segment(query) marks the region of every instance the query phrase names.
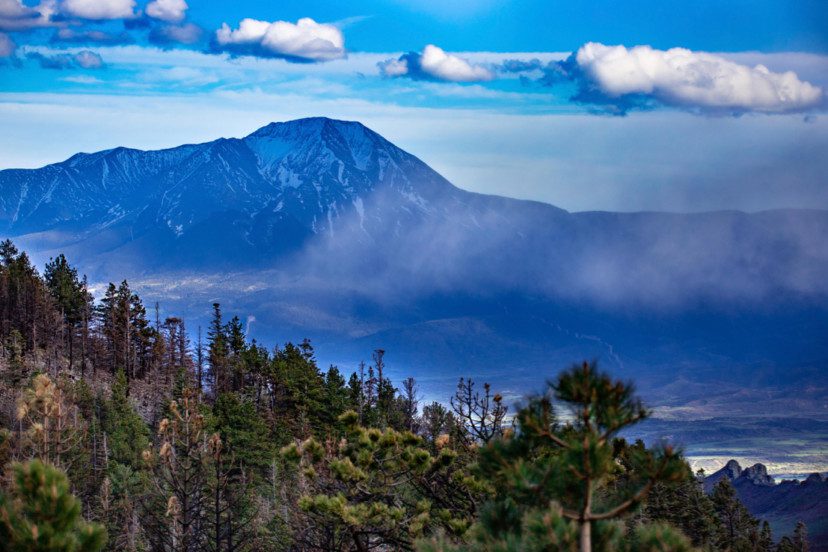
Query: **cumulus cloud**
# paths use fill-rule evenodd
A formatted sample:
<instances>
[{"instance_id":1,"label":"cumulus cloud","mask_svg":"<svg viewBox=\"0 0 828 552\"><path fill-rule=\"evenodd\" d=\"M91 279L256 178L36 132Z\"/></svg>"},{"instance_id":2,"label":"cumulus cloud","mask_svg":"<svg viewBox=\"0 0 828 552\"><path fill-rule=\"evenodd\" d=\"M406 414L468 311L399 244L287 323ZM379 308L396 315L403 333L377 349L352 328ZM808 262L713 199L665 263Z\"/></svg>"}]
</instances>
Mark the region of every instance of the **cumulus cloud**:
<instances>
[{"instance_id":1,"label":"cumulus cloud","mask_svg":"<svg viewBox=\"0 0 828 552\"><path fill-rule=\"evenodd\" d=\"M49 42L56 43L83 44L118 45L130 44L134 42L133 38L128 34L124 32L116 34L106 32L98 30L78 31L68 28L59 29L51 38Z\"/></svg>"},{"instance_id":2,"label":"cumulus cloud","mask_svg":"<svg viewBox=\"0 0 828 552\"><path fill-rule=\"evenodd\" d=\"M213 45L214 50L244 55L251 55L263 57L277 57L300 62L319 62L345 58L344 37L340 29L333 25L318 23L310 18L299 19L296 24L284 21L269 22L246 18L241 21L237 29L232 29L225 23L216 32Z\"/></svg>"},{"instance_id":3,"label":"cumulus cloud","mask_svg":"<svg viewBox=\"0 0 828 552\"><path fill-rule=\"evenodd\" d=\"M737 63L717 55L680 48L659 50L646 46L608 46L598 43L587 43L565 61L547 66L544 81L550 85L562 80L571 80L577 83L579 92L572 98L579 102L603 105L619 114L634 108L661 105L704 111L733 113L748 112L778 113L802 111L819 106L823 100L822 88L799 79L795 72L772 72L763 65L750 66Z\"/></svg>"},{"instance_id":4,"label":"cumulus cloud","mask_svg":"<svg viewBox=\"0 0 828 552\"><path fill-rule=\"evenodd\" d=\"M83 50L73 54L71 53L48 55L37 52L29 52L25 57L38 61L43 69L59 69L57 70L78 68L87 69L97 69L102 68L104 64L101 56L94 52L87 50Z\"/></svg>"},{"instance_id":5,"label":"cumulus cloud","mask_svg":"<svg viewBox=\"0 0 828 552\"><path fill-rule=\"evenodd\" d=\"M16 45L13 41L7 34L0 32L0 58L5 58L12 57L16 50Z\"/></svg>"},{"instance_id":6,"label":"cumulus cloud","mask_svg":"<svg viewBox=\"0 0 828 552\"><path fill-rule=\"evenodd\" d=\"M404 54L399 58L382 61L378 65L381 75L388 77L399 77L406 76L413 79L428 80L436 80L454 82L478 82L492 80L495 76L494 71L485 65L473 63L467 60L448 53L434 45L427 45L421 53L411 52Z\"/></svg>"},{"instance_id":7,"label":"cumulus cloud","mask_svg":"<svg viewBox=\"0 0 828 552\"><path fill-rule=\"evenodd\" d=\"M201 39L203 32L200 26L191 23L180 25L162 25L154 27L150 32L148 37L150 42L163 46L167 46L173 44L195 44Z\"/></svg>"},{"instance_id":8,"label":"cumulus cloud","mask_svg":"<svg viewBox=\"0 0 828 552\"><path fill-rule=\"evenodd\" d=\"M168 22L175 23L181 22L184 18L188 6L185 0L154 0L147 5L146 10L146 14L150 17Z\"/></svg>"},{"instance_id":9,"label":"cumulus cloud","mask_svg":"<svg viewBox=\"0 0 828 552\"><path fill-rule=\"evenodd\" d=\"M20 31L43 27L55 26L57 24L52 21L52 17L57 11L56 0L44 0L34 7L30 7L23 4L21 0L0 0L0 30L5 30Z\"/></svg>"},{"instance_id":10,"label":"cumulus cloud","mask_svg":"<svg viewBox=\"0 0 828 552\"><path fill-rule=\"evenodd\" d=\"M62 12L68 16L91 20L129 19L136 16L134 10L136 6L135 0L63 0L61 7Z\"/></svg>"}]
</instances>

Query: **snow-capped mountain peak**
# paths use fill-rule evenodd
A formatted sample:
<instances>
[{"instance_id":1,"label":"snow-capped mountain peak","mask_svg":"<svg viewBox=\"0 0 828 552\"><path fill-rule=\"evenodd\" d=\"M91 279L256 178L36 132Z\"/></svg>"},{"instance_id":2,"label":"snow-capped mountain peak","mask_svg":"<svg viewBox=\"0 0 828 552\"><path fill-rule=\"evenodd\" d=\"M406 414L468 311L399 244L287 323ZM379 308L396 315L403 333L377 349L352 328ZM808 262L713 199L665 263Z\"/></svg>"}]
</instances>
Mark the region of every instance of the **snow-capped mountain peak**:
<instances>
[{"instance_id":1,"label":"snow-capped mountain peak","mask_svg":"<svg viewBox=\"0 0 828 552\"><path fill-rule=\"evenodd\" d=\"M260 243L264 234L271 241L285 242L285 235L332 234L345 218L359 220L409 218L425 215L445 194L452 195L459 191L422 162L357 122L340 121L320 117L268 124L242 139L219 139L211 142L154 151L119 148L88 154L77 154L65 161L36 170L0 170L0 228L11 234L48 231L120 234L115 243L151 234L156 239L185 241L220 227L245 243ZM379 213L390 208L395 212Z\"/></svg>"}]
</instances>

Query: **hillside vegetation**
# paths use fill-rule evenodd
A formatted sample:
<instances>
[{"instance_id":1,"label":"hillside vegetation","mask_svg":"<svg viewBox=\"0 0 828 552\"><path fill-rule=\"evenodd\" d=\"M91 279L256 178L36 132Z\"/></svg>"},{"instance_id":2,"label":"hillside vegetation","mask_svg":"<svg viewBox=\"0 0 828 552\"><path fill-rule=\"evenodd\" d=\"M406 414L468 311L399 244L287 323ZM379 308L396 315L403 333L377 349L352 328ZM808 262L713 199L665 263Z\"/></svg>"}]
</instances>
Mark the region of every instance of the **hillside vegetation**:
<instances>
[{"instance_id":1,"label":"hillside vegetation","mask_svg":"<svg viewBox=\"0 0 828 552\"><path fill-rule=\"evenodd\" d=\"M700 550L807 551L807 530L802 524L776 544L767 523L760 524L739 502L730 481L724 478L708 495L675 448L625 442L618 433L649 416L630 384L618 381L589 363L578 364L552 378L542 392L511 413L495 389L464 379L447 403L420 404L414 378L396 384L387 378L383 350L373 351L372 362L347 375L334 366L321 370L308 341L269 348L247 339L239 317L226 318L216 303L211 327L193 334L183 320L146 307L126 282L110 284L99 301L93 300L85 281L62 255L48 262L42 276L8 240L0 245L0 426L0 471L0 549L36 551L151 550L155 551L336 550L492 550L671 551Z\"/></svg>"}]
</instances>

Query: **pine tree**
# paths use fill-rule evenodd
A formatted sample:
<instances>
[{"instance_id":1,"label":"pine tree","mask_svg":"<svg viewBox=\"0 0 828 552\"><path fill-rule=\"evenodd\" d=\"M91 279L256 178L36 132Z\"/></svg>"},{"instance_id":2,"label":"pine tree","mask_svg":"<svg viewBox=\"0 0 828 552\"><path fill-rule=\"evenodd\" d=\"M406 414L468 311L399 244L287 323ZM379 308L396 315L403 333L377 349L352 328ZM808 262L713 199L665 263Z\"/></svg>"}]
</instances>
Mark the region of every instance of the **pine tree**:
<instances>
[{"instance_id":1,"label":"pine tree","mask_svg":"<svg viewBox=\"0 0 828 552\"><path fill-rule=\"evenodd\" d=\"M145 532L154 550L174 552L188 552L199 550L204 544L206 535L203 530L205 505L207 499L204 491L208 475L207 459L209 454L204 434L204 418L194 392L185 388L180 400L172 401L169 408L170 415L159 422L158 435L161 441L157 451L147 450L142 455L149 473L152 492L147 495L142 505Z\"/></svg>"},{"instance_id":2,"label":"pine tree","mask_svg":"<svg viewBox=\"0 0 828 552\"><path fill-rule=\"evenodd\" d=\"M104 426L107 437L107 447L110 461L127 466L134 470L139 470L142 464L141 453L149 447L149 429L130 402L128 395L129 388L124 370L118 370L111 389L111 397L106 405L104 421Z\"/></svg>"},{"instance_id":3,"label":"pine tree","mask_svg":"<svg viewBox=\"0 0 828 552\"><path fill-rule=\"evenodd\" d=\"M717 516L712 501L703 490L703 482L695 477L687 465L684 477L679 481L668 483L658 483L654 485L643 507L636 517L636 521L649 523L658 522L668 523L682 531L691 541L693 545L704 549L709 548L714 544L721 528L721 524ZM639 440L632 447L641 449L645 446ZM620 439L617 446L623 448L629 446Z\"/></svg>"},{"instance_id":4,"label":"pine tree","mask_svg":"<svg viewBox=\"0 0 828 552\"><path fill-rule=\"evenodd\" d=\"M425 448L422 439L409 432L400 432L393 429L364 428L359 425L357 412L348 411L340 419L346 429L347 437L338 447L324 446L312 439L286 447L282 452L285 457L299 463L305 476L313 480L317 492L305 494L298 504L313 520L310 527L332 529L333 535L321 534L322 542L350 540L350 546L359 551L380 548L411 550L415 538L445 530L457 536L466 530L473 514L475 502L468 486L468 477L453 450L444 447L434 456ZM325 548L331 545L319 545L317 539L315 547Z\"/></svg>"},{"instance_id":5,"label":"pine tree","mask_svg":"<svg viewBox=\"0 0 828 552\"><path fill-rule=\"evenodd\" d=\"M715 486L711 496L715 511L721 522L721 528L717 546L729 550L737 550L748 547L753 533L758 531L758 521L747 510L737 497L736 492L728 478L723 478Z\"/></svg>"},{"instance_id":6,"label":"pine tree","mask_svg":"<svg viewBox=\"0 0 828 552\"><path fill-rule=\"evenodd\" d=\"M213 318L208 333L208 361L210 368L211 382L215 396L228 390L230 385L228 370L228 353L227 338L222 320L221 308L219 303L213 303Z\"/></svg>"},{"instance_id":7,"label":"pine tree","mask_svg":"<svg viewBox=\"0 0 828 552\"><path fill-rule=\"evenodd\" d=\"M82 518L80 502L71 494L66 476L57 469L38 460L33 460L25 464L15 464L12 468L12 483L9 492L0 492L0 545L6 550L37 552L96 552L102 549L106 541L106 533L102 526L85 522Z\"/></svg>"},{"instance_id":8,"label":"pine tree","mask_svg":"<svg viewBox=\"0 0 828 552\"><path fill-rule=\"evenodd\" d=\"M246 337L240 320L238 316L234 316L227 324L225 328L229 358L230 390L237 392L241 390L245 382L246 372L245 358L247 349Z\"/></svg>"},{"instance_id":9,"label":"pine tree","mask_svg":"<svg viewBox=\"0 0 828 552\"><path fill-rule=\"evenodd\" d=\"M218 397L213 407L210 429L218 434L222 442L222 458L226 460L228 454L232 455L234 463L239 467L263 477L276 453L271 440L270 430L251 401L241 397L235 393L224 393Z\"/></svg>"},{"instance_id":10,"label":"pine tree","mask_svg":"<svg viewBox=\"0 0 828 552\"><path fill-rule=\"evenodd\" d=\"M325 411L325 424L331 432L338 429L338 419L345 411L349 409L349 390L345 384L345 380L336 366L330 366L325 376L324 386L325 388L325 396L323 400L326 406Z\"/></svg>"},{"instance_id":11,"label":"pine tree","mask_svg":"<svg viewBox=\"0 0 828 552\"><path fill-rule=\"evenodd\" d=\"M807 528L804 522L798 520L792 541L796 551L799 552L808 552L810 548L807 531Z\"/></svg>"},{"instance_id":12,"label":"pine tree","mask_svg":"<svg viewBox=\"0 0 828 552\"><path fill-rule=\"evenodd\" d=\"M669 447L651 450L639 448L625 450L624 482L611 485L619 476L619 450L613 442L619 432L645 418L648 412L635 396L633 388L596 370L595 366L585 363L561 374L550 386L551 393L533 400L517 414L517 429L479 449L479 477L486 482L493 497L482 508L480 519L471 535L474 546L492 549L517 550L527 547L567 550L577 548L584 552L606 549L621 539L622 533L615 521L645 500L656 483L681 480L686 468L678 455ZM551 396L571 412L571 421L560 427L553 413ZM678 542L675 549L684 549L683 537L672 532L663 539ZM650 531L646 525L637 531Z\"/></svg>"},{"instance_id":13,"label":"pine tree","mask_svg":"<svg viewBox=\"0 0 828 552\"><path fill-rule=\"evenodd\" d=\"M757 548L757 552L773 552L774 544L771 529L769 524L767 521L763 521L758 543Z\"/></svg>"},{"instance_id":14,"label":"pine tree","mask_svg":"<svg viewBox=\"0 0 828 552\"><path fill-rule=\"evenodd\" d=\"M70 370L74 365L74 355L76 336L91 309L92 298L87 290L85 278L79 279L77 269L70 266L64 255L62 254L45 265L44 278L57 307L62 314L67 332L66 339L69 352L69 364ZM82 358L82 367L85 360Z\"/></svg>"},{"instance_id":15,"label":"pine tree","mask_svg":"<svg viewBox=\"0 0 828 552\"><path fill-rule=\"evenodd\" d=\"M66 389L66 383L58 384L45 374L39 374L34 378L30 387L23 391L18 400L17 417L22 427L26 428L20 444L21 456L40 459L65 470L70 473L80 466L86 452L83 447L86 429L85 422L71 396Z\"/></svg>"}]
</instances>

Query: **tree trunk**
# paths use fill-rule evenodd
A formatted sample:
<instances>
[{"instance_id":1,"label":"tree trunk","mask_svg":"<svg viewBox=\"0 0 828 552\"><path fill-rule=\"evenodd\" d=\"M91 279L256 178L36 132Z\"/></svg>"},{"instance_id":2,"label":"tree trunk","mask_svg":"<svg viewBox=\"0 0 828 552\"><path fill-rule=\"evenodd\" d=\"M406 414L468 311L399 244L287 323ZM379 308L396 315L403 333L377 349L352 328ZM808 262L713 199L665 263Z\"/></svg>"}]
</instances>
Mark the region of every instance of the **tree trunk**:
<instances>
[{"instance_id":1,"label":"tree trunk","mask_svg":"<svg viewBox=\"0 0 828 552\"><path fill-rule=\"evenodd\" d=\"M580 552L591 552L591 521L581 521L580 524Z\"/></svg>"}]
</instances>

